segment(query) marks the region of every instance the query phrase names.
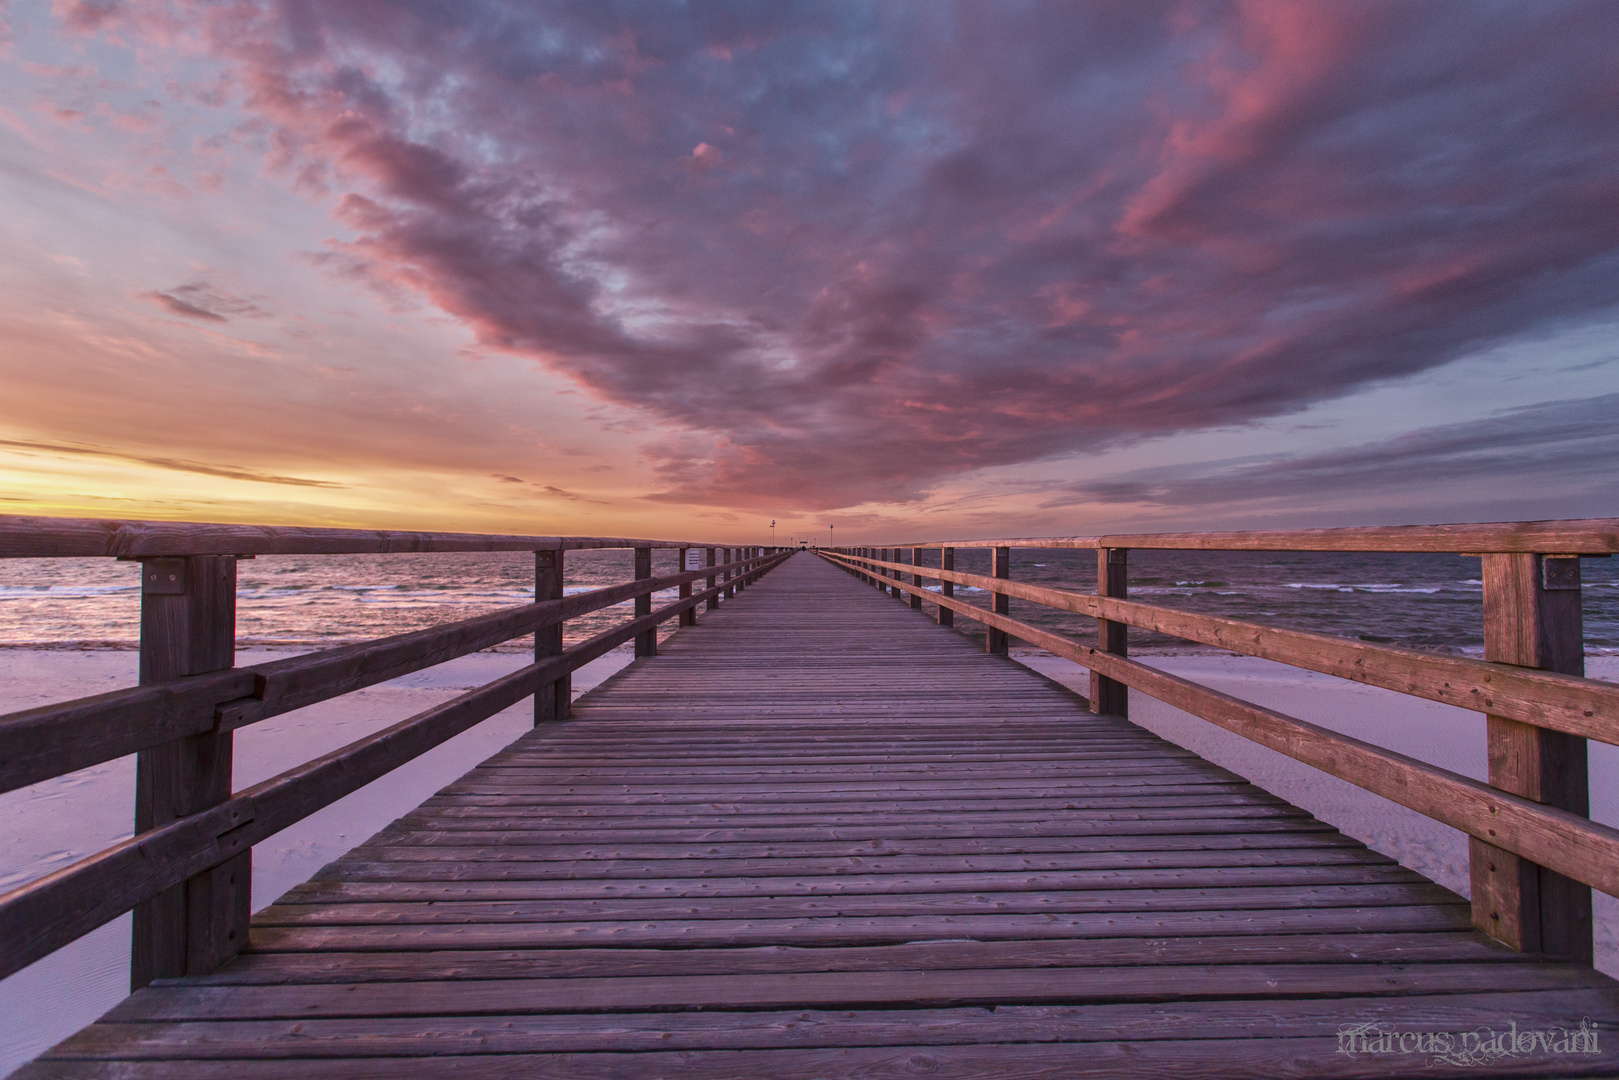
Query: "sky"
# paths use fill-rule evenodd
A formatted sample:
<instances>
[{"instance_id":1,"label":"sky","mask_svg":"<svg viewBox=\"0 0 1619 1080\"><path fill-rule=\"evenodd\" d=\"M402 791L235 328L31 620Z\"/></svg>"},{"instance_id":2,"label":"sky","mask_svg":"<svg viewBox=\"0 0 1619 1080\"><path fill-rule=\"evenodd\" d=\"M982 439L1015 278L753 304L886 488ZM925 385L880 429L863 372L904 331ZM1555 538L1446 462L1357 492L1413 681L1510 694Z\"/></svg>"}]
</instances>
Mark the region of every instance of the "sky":
<instances>
[{"instance_id":1,"label":"sky","mask_svg":"<svg viewBox=\"0 0 1619 1080\"><path fill-rule=\"evenodd\" d=\"M0 513L738 540L862 541L1619 516L1619 4L1608 2L1093 2L386 3L375 0L0 0Z\"/></svg>"}]
</instances>

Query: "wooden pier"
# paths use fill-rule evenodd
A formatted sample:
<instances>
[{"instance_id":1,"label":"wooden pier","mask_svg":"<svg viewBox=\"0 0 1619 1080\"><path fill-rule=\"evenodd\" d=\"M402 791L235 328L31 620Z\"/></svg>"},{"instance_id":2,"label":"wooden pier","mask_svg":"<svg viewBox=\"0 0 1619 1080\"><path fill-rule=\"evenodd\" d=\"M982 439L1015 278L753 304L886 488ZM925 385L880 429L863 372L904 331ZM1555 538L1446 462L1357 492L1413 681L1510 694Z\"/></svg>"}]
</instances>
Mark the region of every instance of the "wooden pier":
<instances>
[{"instance_id":1,"label":"wooden pier","mask_svg":"<svg viewBox=\"0 0 1619 1080\"><path fill-rule=\"evenodd\" d=\"M592 1077L1075 1077L1598 1076L1619 1074L1619 985L1585 965L1512 950L1474 931L1468 903L1262 790L1116 716L1091 715L1082 699L809 553L795 556L577 702L572 718L545 723L251 919L249 948L212 974L158 980L18 1073L16 1077ZM1356 1052L1344 1032L1446 1033L1576 1028L1585 1020L1598 1029L1597 1053L1513 1053L1455 1064L1418 1052Z\"/></svg>"}]
</instances>

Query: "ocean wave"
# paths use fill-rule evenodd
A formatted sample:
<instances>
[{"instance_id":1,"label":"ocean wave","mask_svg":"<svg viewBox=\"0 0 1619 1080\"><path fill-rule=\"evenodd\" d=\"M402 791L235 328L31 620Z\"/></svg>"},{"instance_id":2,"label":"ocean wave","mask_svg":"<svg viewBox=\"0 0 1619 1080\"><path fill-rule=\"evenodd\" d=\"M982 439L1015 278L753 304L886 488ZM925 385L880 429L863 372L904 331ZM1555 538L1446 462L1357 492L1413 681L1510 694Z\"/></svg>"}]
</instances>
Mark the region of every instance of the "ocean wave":
<instances>
[{"instance_id":1,"label":"ocean wave","mask_svg":"<svg viewBox=\"0 0 1619 1080\"><path fill-rule=\"evenodd\" d=\"M1444 585L1425 585L1419 586L1400 583L1285 583L1280 587L1297 590L1309 590L1332 591L1343 593L1363 592L1368 593L1405 593L1431 595L1443 591Z\"/></svg>"},{"instance_id":2,"label":"ocean wave","mask_svg":"<svg viewBox=\"0 0 1619 1080\"><path fill-rule=\"evenodd\" d=\"M130 596L139 595L139 584L95 586L51 583L42 585L0 585L0 601L15 600L57 600L90 599L108 596L126 595Z\"/></svg>"}]
</instances>

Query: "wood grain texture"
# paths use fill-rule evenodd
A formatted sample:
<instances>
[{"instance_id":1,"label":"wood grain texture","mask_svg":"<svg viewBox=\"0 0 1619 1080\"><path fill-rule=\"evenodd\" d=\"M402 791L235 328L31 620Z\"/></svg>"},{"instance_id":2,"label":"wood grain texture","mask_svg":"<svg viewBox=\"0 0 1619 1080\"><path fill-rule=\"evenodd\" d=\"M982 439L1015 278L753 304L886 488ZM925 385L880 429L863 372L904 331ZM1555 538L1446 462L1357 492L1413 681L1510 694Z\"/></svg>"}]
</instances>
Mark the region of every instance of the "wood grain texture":
<instances>
[{"instance_id":1,"label":"wood grain texture","mask_svg":"<svg viewBox=\"0 0 1619 1080\"><path fill-rule=\"evenodd\" d=\"M236 596L236 559L229 555L143 561L139 677L143 684L158 684L233 667ZM251 859L245 850L223 864L177 882L133 908L130 987L137 990L154 979L210 972L247 944ZM189 735L148 748L137 755L134 832L145 832L221 805L231 797L233 736L229 730L212 730Z\"/></svg>"},{"instance_id":2,"label":"wood grain texture","mask_svg":"<svg viewBox=\"0 0 1619 1080\"><path fill-rule=\"evenodd\" d=\"M560 601L565 597L565 551L535 551L535 604ZM538 725L566 717L570 709L571 697L571 677L565 676L547 687L542 687L534 694L534 724ZM563 620L537 627L534 632L534 661L539 664L563 652ZM681 595L689 597L689 584L681 586L687 591Z\"/></svg>"},{"instance_id":3,"label":"wood grain texture","mask_svg":"<svg viewBox=\"0 0 1619 1080\"><path fill-rule=\"evenodd\" d=\"M1516 948L1534 950L1585 963L1593 960L1592 900L1589 887L1475 835L1470 838L1470 878L1475 925ZM1483 556L1485 658L1490 661L1578 677L1584 675L1584 650L1577 560L1572 560L1572 588L1546 589L1544 559L1536 554L1487 554ZM1586 739L1493 714L1487 716L1489 778L1492 786L1581 817L1589 816L1588 749Z\"/></svg>"},{"instance_id":4,"label":"wood grain texture","mask_svg":"<svg viewBox=\"0 0 1619 1080\"><path fill-rule=\"evenodd\" d=\"M1097 596L1123 601L1128 591L1128 549L1098 548ZM1093 670L1090 677L1090 703L1093 712L1128 717L1128 687ZM1119 656L1128 656L1128 623L1104 618L1097 618L1097 647L1100 651Z\"/></svg>"},{"instance_id":5,"label":"wood grain texture","mask_svg":"<svg viewBox=\"0 0 1619 1080\"><path fill-rule=\"evenodd\" d=\"M289 893L255 919L249 950L217 973L148 987L19 1073L23 1077L311 1076L898 1077L1593 1075L1619 1070L1615 1047L1578 1059L1538 1056L1504 1068L1428 1069L1425 1057L1339 1054L1338 1031L1348 1022L1445 1031L1619 1022L1619 988L1597 972L1508 950L1470 929L1468 904L1276 798L1041 679L904 604L881 602L854 576L804 554L749 582L746 592L577 702L574 717L539 727Z\"/></svg>"}]
</instances>

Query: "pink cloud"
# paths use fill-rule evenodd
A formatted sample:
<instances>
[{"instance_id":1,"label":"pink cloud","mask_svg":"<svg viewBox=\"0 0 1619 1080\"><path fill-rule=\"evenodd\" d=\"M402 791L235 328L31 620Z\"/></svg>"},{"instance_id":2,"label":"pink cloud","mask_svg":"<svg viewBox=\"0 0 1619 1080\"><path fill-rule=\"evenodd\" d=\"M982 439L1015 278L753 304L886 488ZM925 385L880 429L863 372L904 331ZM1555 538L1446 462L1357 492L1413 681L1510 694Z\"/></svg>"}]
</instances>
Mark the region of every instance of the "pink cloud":
<instances>
[{"instance_id":1,"label":"pink cloud","mask_svg":"<svg viewBox=\"0 0 1619 1080\"><path fill-rule=\"evenodd\" d=\"M482 346L529 355L609 401L641 409L666 431L648 451L660 498L741 506L783 497L807 509L914 498L953 473L1104 446L1121 438L1252 421L1403 374L1619 301L1612 264L1619 247L1619 99L1607 46L1619 31L1619 9L1600 3L1491 9L1397 3L963 7L826 5L789 18L773 6L628 13L593 3L525 8L246 1L141 15L103 4L58 4L64 21L83 31L192 23L269 134L269 167L319 200L358 238L332 247L329 266L423 298L471 327Z\"/></svg>"}]
</instances>

